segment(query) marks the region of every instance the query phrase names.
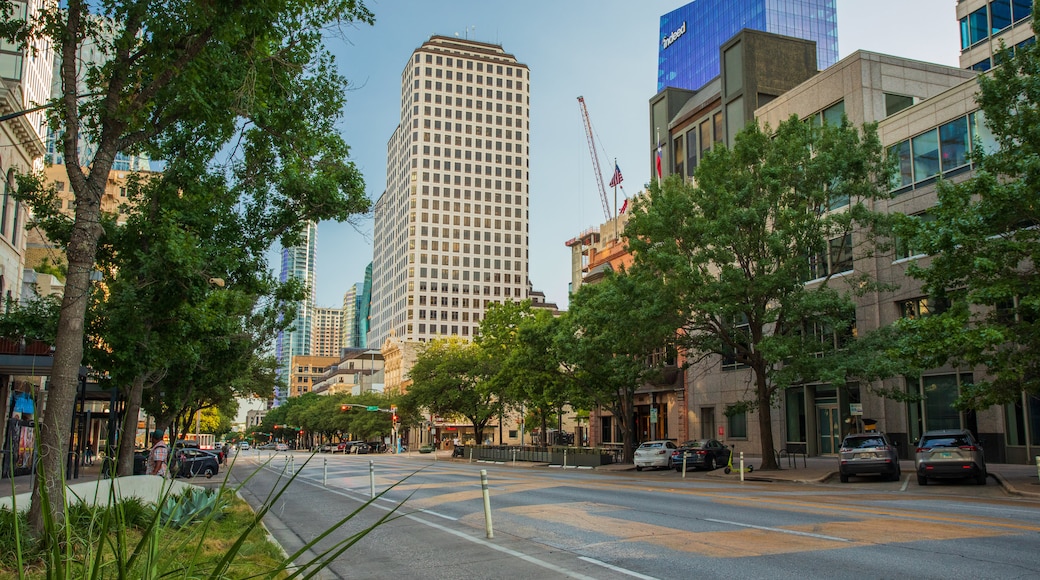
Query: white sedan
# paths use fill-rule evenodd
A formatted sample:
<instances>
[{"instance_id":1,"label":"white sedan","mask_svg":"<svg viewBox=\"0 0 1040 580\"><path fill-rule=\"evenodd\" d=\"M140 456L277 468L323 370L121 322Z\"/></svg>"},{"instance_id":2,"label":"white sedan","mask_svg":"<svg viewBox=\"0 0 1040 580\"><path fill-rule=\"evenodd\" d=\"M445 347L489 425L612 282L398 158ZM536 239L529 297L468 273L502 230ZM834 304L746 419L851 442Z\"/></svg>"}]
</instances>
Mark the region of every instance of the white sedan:
<instances>
[{"instance_id":1,"label":"white sedan","mask_svg":"<svg viewBox=\"0 0 1040 580\"><path fill-rule=\"evenodd\" d=\"M634 456L634 461L637 471L641 471L645 467L669 468L669 461L673 451L679 448L671 440L654 440L642 443L635 451Z\"/></svg>"}]
</instances>

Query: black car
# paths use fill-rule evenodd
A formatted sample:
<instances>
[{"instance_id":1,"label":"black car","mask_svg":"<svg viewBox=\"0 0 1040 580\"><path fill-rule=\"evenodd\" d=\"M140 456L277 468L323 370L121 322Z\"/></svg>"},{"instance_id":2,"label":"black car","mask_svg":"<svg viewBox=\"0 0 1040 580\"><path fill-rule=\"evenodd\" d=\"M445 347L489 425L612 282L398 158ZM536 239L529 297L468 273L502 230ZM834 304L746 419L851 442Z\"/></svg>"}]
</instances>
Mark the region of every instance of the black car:
<instances>
[{"instance_id":1,"label":"black car","mask_svg":"<svg viewBox=\"0 0 1040 580\"><path fill-rule=\"evenodd\" d=\"M219 472L219 464L217 456L213 452L192 448L183 448L175 451L172 465L173 473L178 477L193 477L200 474L209 479Z\"/></svg>"},{"instance_id":2,"label":"black car","mask_svg":"<svg viewBox=\"0 0 1040 580\"><path fill-rule=\"evenodd\" d=\"M672 454L670 460L671 467L678 471L683 470L683 457L685 456L687 469L698 469L713 470L718 466L729 464L731 450L719 441L711 439L701 439L683 442Z\"/></svg>"}]
</instances>

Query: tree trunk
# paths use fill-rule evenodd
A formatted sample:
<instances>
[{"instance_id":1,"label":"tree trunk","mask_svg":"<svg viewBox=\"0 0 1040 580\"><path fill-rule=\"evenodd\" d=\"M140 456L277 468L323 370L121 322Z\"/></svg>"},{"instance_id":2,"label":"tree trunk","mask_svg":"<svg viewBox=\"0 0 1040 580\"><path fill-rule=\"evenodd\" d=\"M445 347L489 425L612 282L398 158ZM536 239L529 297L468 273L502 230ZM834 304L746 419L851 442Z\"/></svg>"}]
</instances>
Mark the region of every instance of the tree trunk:
<instances>
[{"instance_id":1,"label":"tree trunk","mask_svg":"<svg viewBox=\"0 0 1040 580\"><path fill-rule=\"evenodd\" d=\"M52 372L48 387L45 408L39 430L39 467L36 474L29 516L30 529L35 537L44 537L44 517L41 496L46 492L56 524L64 523L65 515L62 498L72 417L83 354L84 323L91 286L90 276L93 268L98 240L101 234L99 202L104 183L98 176L107 176L111 162L96 171L85 184L87 191L77 191L76 218L67 252L68 260L68 271L58 324Z\"/></svg>"},{"instance_id":2,"label":"tree trunk","mask_svg":"<svg viewBox=\"0 0 1040 580\"><path fill-rule=\"evenodd\" d=\"M760 369L755 367L756 388L762 460L760 470L775 470L779 468L774 453L774 442L771 421L771 393L767 383L765 368Z\"/></svg>"},{"instance_id":3,"label":"tree trunk","mask_svg":"<svg viewBox=\"0 0 1040 580\"><path fill-rule=\"evenodd\" d=\"M141 375L135 378L131 386L125 411L119 439L120 444L118 452L118 465L116 473L120 476L133 474L134 454L136 442L137 424L142 401L145 378ZM150 443L150 439L146 435L146 446Z\"/></svg>"}]
</instances>

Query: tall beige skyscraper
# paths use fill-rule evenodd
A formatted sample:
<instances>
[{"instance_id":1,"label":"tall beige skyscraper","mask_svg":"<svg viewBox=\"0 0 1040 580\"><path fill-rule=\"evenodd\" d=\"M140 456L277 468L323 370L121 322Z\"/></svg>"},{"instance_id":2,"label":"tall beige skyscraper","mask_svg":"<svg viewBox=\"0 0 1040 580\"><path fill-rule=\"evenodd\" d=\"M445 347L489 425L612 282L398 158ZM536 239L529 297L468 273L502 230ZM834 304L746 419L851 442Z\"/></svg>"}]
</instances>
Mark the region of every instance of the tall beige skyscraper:
<instances>
[{"instance_id":1,"label":"tall beige skyscraper","mask_svg":"<svg viewBox=\"0 0 1040 580\"><path fill-rule=\"evenodd\" d=\"M314 307L312 317L311 356L334 357L340 356L340 351L342 344L342 337L341 330L343 318L343 309Z\"/></svg>"},{"instance_id":2,"label":"tall beige skyscraper","mask_svg":"<svg viewBox=\"0 0 1040 580\"><path fill-rule=\"evenodd\" d=\"M433 36L413 53L402 74L401 121L388 143L387 187L375 206L372 308L368 345L380 346L392 331L398 339L420 341L451 335L472 338L489 303L526 299L528 285L529 135L530 70L500 46L452 37Z\"/></svg>"}]
</instances>

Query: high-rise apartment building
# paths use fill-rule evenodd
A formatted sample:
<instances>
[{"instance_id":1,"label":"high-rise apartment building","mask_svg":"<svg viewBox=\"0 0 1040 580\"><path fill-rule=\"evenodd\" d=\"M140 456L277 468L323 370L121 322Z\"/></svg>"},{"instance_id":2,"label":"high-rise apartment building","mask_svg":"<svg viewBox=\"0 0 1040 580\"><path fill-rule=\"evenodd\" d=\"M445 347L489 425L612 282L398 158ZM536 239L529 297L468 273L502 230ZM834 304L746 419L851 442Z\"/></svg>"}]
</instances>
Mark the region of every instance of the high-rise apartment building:
<instances>
[{"instance_id":1,"label":"high-rise apartment building","mask_svg":"<svg viewBox=\"0 0 1040 580\"><path fill-rule=\"evenodd\" d=\"M342 309L332 308L315 307L312 314L312 336L311 355L322 357L340 355L340 350L343 345L341 331L344 311Z\"/></svg>"},{"instance_id":2,"label":"high-rise apartment building","mask_svg":"<svg viewBox=\"0 0 1040 580\"><path fill-rule=\"evenodd\" d=\"M302 281L308 289L307 297L297 305L297 315L291 330L280 333L276 343L276 358L278 362L278 376L288 384L292 371L292 357L297 356L306 356L311 354L312 318L315 306L317 234L317 224L312 222L307 224L299 245L282 249L280 280L284 283L291 277ZM286 393L276 387L272 405L277 406L286 399Z\"/></svg>"},{"instance_id":3,"label":"high-rise apartment building","mask_svg":"<svg viewBox=\"0 0 1040 580\"><path fill-rule=\"evenodd\" d=\"M472 338L489 303L525 299L528 285L528 174L530 70L498 45L451 37L433 36L412 54L402 74L401 121L388 143L387 188L375 205L371 319L368 345L381 345L392 331L399 340L425 341L438 336L456 335Z\"/></svg>"},{"instance_id":4,"label":"high-rise apartment building","mask_svg":"<svg viewBox=\"0 0 1040 580\"><path fill-rule=\"evenodd\" d=\"M822 70L838 61L838 42L835 0L696 0L660 17L658 91L671 87L697 91L720 74L719 47L743 28L816 41L817 63Z\"/></svg>"}]
</instances>

